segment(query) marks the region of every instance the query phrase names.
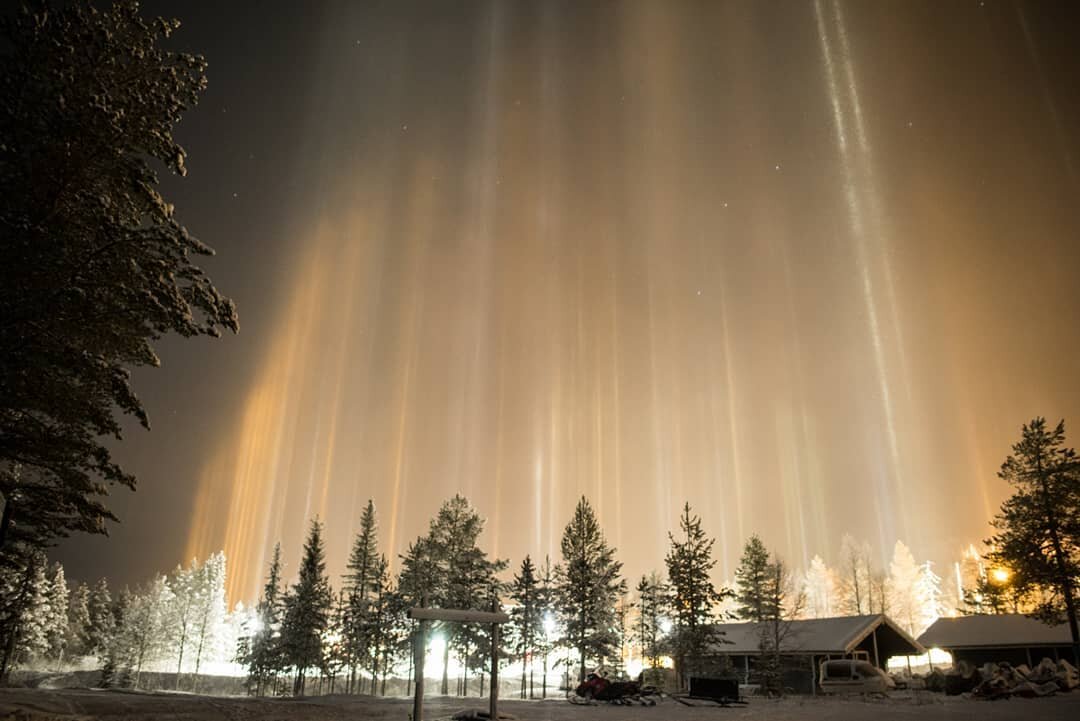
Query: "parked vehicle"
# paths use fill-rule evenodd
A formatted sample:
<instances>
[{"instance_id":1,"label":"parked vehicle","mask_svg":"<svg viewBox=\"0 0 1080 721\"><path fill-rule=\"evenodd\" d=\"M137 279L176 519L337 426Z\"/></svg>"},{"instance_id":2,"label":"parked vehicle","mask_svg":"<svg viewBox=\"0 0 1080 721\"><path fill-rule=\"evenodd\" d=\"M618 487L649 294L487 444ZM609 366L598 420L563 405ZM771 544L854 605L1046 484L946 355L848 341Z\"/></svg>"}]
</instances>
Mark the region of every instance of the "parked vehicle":
<instances>
[{"instance_id":1,"label":"parked vehicle","mask_svg":"<svg viewBox=\"0 0 1080 721\"><path fill-rule=\"evenodd\" d=\"M896 688L895 682L883 671L867 661L851 659L825 660L820 666L819 686L824 693L848 694L886 693Z\"/></svg>"}]
</instances>

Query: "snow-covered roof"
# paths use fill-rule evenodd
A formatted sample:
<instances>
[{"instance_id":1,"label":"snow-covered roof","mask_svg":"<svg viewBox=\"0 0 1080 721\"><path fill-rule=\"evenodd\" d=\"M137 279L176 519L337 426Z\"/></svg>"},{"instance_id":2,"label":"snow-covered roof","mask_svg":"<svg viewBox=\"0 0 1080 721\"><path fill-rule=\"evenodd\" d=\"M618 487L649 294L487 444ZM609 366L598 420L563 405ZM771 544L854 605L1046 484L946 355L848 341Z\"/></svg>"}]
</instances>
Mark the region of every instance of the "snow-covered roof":
<instances>
[{"instance_id":1,"label":"snow-covered roof","mask_svg":"<svg viewBox=\"0 0 1080 721\"><path fill-rule=\"evenodd\" d=\"M926 647L949 649L988 647L1021 647L1070 645L1070 634L1066 625L1050 626L1026 616L1015 614L977 615L938 619L920 636L919 641Z\"/></svg>"},{"instance_id":2,"label":"snow-covered roof","mask_svg":"<svg viewBox=\"0 0 1080 721\"><path fill-rule=\"evenodd\" d=\"M849 654L876 629L883 626L896 635L901 645L910 645L910 654L922 654L924 650L922 646L889 618L881 614L858 616L799 620L791 622L790 631L784 644L786 651L794 655L815 654ZM719 645L716 650L721 653L738 654L754 654L759 652L759 625L752 622L718 624L717 629L723 632L726 643Z\"/></svg>"}]
</instances>

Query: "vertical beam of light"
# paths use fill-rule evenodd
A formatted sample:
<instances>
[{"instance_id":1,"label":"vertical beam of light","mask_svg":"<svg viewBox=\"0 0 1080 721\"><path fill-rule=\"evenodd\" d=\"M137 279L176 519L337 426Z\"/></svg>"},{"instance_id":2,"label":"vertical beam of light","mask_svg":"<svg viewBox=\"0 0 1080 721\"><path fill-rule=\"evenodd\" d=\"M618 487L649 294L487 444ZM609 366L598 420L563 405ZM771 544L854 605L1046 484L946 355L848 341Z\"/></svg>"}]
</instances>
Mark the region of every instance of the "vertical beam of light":
<instances>
[{"instance_id":1,"label":"vertical beam of light","mask_svg":"<svg viewBox=\"0 0 1080 721\"><path fill-rule=\"evenodd\" d=\"M1032 38L1025 9L1022 4L1014 2L1014 7L1023 35L1027 52L1038 77L1042 101L1047 112L1051 119L1060 158L1065 167L1074 190L1080 189L1080 184L1072 154L1071 146L1067 139L1059 110L1047 81L1046 74L1036 46Z\"/></svg>"},{"instance_id":2,"label":"vertical beam of light","mask_svg":"<svg viewBox=\"0 0 1080 721\"><path fill-rule=\"evenodd\" d=\"M221 547L231 561L227 588L230 599L253 598L265 559L265 538L280 537L280 526L271 527L273 514L267 512L267 504L281 512L283 488L276 483L291 462L293 446L285 441L295 434L296 413L301 389L296 382L305 361L303 350L311 341L318 301L317 291L324 281L320 267L320 259L317 254L300 273L301 282L287 313L284 325L287 332L276 337L267 354L270 361L248 394L240 420L240 432L238 445L225 447L211 459L202 473L185 558L204 557Z\"/></svg>"},{"instance_id":3,"label":"vertical beam of light","mask_svg":"<svg viewBox=\"0 0 1080 721\"><path fill-rule=\"evenodd\" d=\"M840 156L844 180L843 184L851 236L854 243L863 299L869 325L877 382L885 423L891 478L895 484L900 484L899 453L895 428L892 395L888 381L884 345L879 319L879 312L868 258L867 237L870 232L864 218L863 202L857 187L859 179L854 164L854 153L849 145L846 114L842 104L834 53L826 26L822 0L815 0L814 7L819 39L823 55L836 139ZM882 539L896 537L880 504L875 503L879 535ZM896 510L890 485L879 473L879 493L890 510ZM849 105L857 99L849 96L847 100Z\"/></svg>"},{"instance_id":4,"label":"vertical beam of light","mask_svg":"<svg viewBox=\"0 0 1080 721\"><path fill-rule=\"evenodd\" d=\"M545 151L540 160L539 174L540 192L537 213L538 234L541 248L555 248L563 230L560 190L564 144L562 124L563 114L563 74L560 43L561 29L560 5L544 3L541 9L540 38L540 116L539 141ZM561 329L557 300L560 296L558 259L554 251L544 253L545 286L544 300L547 359L543 382L537 385L540 392L533 400L537 407L545 410L547 417L541 437L545 447L536 451L536 456L547 459L541 466L547 475L534 475L537 497L544 495L540 486L546 480L545 516L543 526L546 538L546 555L554 557L558 540L556 520L563 466L560 462L562 420L562 346L553 339L560 339Z\"/></svg>"},{"instance_id":5,"label":"vertical beam of light","mask_svg":"<svg viewBox=\"0 0 1080 721\"><path fill-rule=\"evenodd\" d=\"M619 339L619 283L618 262L617 257L614 261L615 268L612 285L611 298L612 315L611 320L611 377L613 400L613 491L615 510L614 544L616 548L622 548L622 522L623 516L621 446L621 417L622 411L620 403L621 370L620 366L621 350Z\"/></svg>"},{"instance_id":6,"label":"vertical beam of light","mask_svg":"<svg viewBox=\"0 0 1080 721\"><path fill-rule=\"evenodd\" d=\"M433 165L430 159L421 158L412 174L413 187L409 195L412 205L407 215L409 227L406 234L407 252L405 264L408 288L404 337L401 347L405 355L398 388L397 428L394 444L393 481L388 544L391 549L400 548L399 528L403 524L408 507L409 453L411 414L415 393L414 389L424 324L427 260L427 247L434 229L432 223L435 202L434 191L430 182ZM391 560L391 572L396 567Z\"/></svg>"},{"instance_id":7,"label":"vertical beam of light","mask_svg":"<svg viewBox=\"0 0 1080 721\"><path fill-rule=\"evenodd\" d=\"M863 106L859 96L842 4L842 0L831 0L836 17L835 24L840 45L845 87L849 98L858 149L854 156L859 164L860 185L864 188L862 196L869 207L869 215L874 224L873 235L868 239L875 243L875 256L880 262L885 298L891 325L890 330L895 339L895 347L900 378L906 399L911 402L911 389L902 324L900 319L894 284L887 219L881 207L879 191L874 171L873 152L864 123Z\"/></svg>"},{"instance_id":8,"label":"vertical beam of light","mask_svg":"<svg viewBox=\"0 0 1080 721\"><path fill-rule=\"evenodd\" d=\"M720 295L720 319L724 364L725 379L727 423L729 435L733 488L736 512L737 544L747 537L745 525L746 511L743 488L743 474L741 464L741 459L738 405L736 390L737 386L729 328L728 309L723 285L721 282L719 291Z\"/></svg>"}]
</instances>

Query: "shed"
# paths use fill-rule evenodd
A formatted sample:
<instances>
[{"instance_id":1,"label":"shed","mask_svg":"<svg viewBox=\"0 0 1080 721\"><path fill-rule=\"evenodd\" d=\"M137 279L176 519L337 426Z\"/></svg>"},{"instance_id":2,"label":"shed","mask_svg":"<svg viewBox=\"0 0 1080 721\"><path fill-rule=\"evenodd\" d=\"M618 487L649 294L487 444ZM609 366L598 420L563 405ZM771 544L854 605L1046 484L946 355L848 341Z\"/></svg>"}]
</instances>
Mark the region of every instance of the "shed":
<instances>
[{"instance_id":1,"label":"shed","mask_svg":"<svg viewBox=\"0 0 1080 721\"><path fill-rule=\"evenodd\" d=\"M836 658L863 658L884 670L888 658L895 656L919 655L926 652L924 647L884 614L798 620L792 622L784 644L783 653L788 668L784 675L784 684L798 692L816 693L818 666L823 661ZM749 682L755 661L759 654L760 625L752 622L717 624L717 630L723 632L725 642L715 648L716 653L729 658L744 682Z\"/></svg>"},{"instance_id":2,"label":"shed","mask_svg":"<svg viewBox=\"0 0 1080 721\"><path fill-rule=\"evenodd\" d=\"M977 615L938 619L919 638L919 642L926 648L940 648L952 654L954 663L963 660L979 665L989 662L1008 662L1014 665L1025 664L1032 666L1045 657L1056 661L1060 658L1072 659L1071 636L1065 624L1051 626L1021 614L999 614L995 615Z\"/></svg>"}]
</instances>

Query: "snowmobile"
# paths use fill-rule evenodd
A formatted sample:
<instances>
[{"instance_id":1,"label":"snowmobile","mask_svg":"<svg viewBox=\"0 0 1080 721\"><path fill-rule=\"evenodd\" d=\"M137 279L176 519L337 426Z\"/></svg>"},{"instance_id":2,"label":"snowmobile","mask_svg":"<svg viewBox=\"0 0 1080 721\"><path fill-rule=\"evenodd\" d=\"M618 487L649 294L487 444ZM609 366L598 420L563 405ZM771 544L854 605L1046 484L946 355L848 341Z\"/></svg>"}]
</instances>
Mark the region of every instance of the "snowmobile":
<instances>
[{"instance_id":1,"label":"snowmobile","mask_svg":"<svg viewBox=\"0 0 1080 721\"><path fill-rule=\"evenodd\" d=\"M568 692L567 697L570 702L576 704L594 704L598 702L605 702L617 705L632 705L636 703L647 706L653 706L661 693L659 689L653 686L643 685L640 675L637 681L610 681L598 670L588 674L582 682L572 691Z\"/></svg>"}]
</instances>

